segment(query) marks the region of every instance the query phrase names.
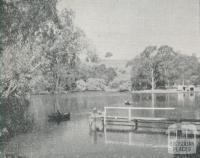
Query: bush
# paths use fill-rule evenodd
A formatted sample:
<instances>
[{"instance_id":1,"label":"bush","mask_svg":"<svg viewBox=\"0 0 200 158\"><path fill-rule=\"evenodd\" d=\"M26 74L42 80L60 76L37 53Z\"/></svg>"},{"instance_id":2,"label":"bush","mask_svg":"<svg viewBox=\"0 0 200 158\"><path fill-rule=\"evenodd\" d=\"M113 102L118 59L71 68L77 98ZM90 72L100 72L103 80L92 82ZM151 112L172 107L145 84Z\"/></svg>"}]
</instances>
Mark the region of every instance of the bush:
<instances>
[{"instance_id":1,"label":"bush","mask_svg":"<svg viewBox=\"0 0 200 158\"><path fill-rule=\"evenodd\" d=\"M119 87L119 91L131 91L131 82L129 81L126 81L122 82L122 83Z\"/></svg>"},{"instance_id":2,"label":"bush","mask_svg":"<svg viewBox=\"0 0 200 158\"><path fill-rule=\"evenodd\" d=\"M29 101L23 98L9 97L11 98L1 98L0 109L0 120L1 118L0 132L3 133L6 129L10 137L20 133L25 133L31 130L33 126L33 119L27 112L29 104Z\"/></svg>"},{"instance_id":3,"label":"bush","mask_svg":"<svg viewBox=\"0 0 200 158\"><path fill-rule=\"evenodd\" d=\"M120 81L119 80L115 80L109 83L109 87L115 89L119 88L120 84Z\"/></svg>"},{"instance_id":4,"label":"bush","mask_svg":"<svg viewBox=\"0 0 200 158\"><path fill-rule=\"evenodd\" d=\"M104 79L94 78L89 78L86 83L86 89L89 90L93 91L94 90L104 90L105 88L105 80Z\"/></svg>"},{"instance_id":5,"label":"bush","mask_svg":"<svg viewBox=\"0 0 200 158\"><path fill-rule=\"evenodd\" d=\"M86 90L86 82L83 80L80 80L76 81L76 86L77 90L84 91Z\"/></svg>"}]
</instances>

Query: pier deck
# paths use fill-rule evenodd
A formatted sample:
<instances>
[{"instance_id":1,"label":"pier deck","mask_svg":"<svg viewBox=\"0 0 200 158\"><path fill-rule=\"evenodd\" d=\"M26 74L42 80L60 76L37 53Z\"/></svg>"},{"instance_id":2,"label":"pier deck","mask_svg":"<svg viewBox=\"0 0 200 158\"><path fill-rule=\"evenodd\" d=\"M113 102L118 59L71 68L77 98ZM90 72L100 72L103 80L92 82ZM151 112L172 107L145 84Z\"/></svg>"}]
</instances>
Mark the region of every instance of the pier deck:
<instances>
[{"instance_id":1,"label":"pier deck","mask_svg":"<svg viewBox=\"0 0 200 158\"><path fill-rule=\"evenodd\" d=\"M139 126L139 124L154 124L171 125L169 124L184 122L196 124L196 125L200 125L200 120L198 119L175 119L163 117L141 117L135 116L133 115L133 111L141 110L154 111L160 110L161 111L165 110L166 111L175 110L175 108L171 107L161 108L143 107L104 107L104 112L102 113L91 114L90 119L97 120L101 120L103 127L108 125L119 126L130 126L134 129L137 130ZM112 115L110 114L109 110L119 111L117 110L125 111L126 115L121 117L120 112ZM166 129L168 127L167 125Z\"/></svg>"}]
</instances>

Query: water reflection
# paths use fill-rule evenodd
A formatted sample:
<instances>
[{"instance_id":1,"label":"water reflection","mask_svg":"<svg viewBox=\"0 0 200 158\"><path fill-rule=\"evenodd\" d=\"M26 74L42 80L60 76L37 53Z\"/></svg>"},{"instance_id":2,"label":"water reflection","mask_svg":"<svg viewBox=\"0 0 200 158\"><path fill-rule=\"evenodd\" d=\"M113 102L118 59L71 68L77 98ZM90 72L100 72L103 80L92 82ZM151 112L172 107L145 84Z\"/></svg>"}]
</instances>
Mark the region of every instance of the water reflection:
<instances>
[{"instance_id":1,"label":"water reflection","mask_svg":"<svg viewBox=\"0 0 200 158\"><path fill-rule=\"evenodd\" d=\"M104 131L92 131L90 134L91 137L93 137L93 143L96 144L101 143L101 142L104 137L104 142L105 144L113 146L114 145L123 146L127 147L130 146L138 148L142 148L146 150L147 148L154 149L157 151L161 150L165 153L165 157L184 158L198 158L200 155L200 141L199 137L192 137L195 138L195 153L187 153L183 154L173 153L169 153L169 138L171 138L171 135L167 135L170 133L164 133L166 134L161 133L147 132L142 132L126 131L112 130L105 128ZM191 140L191 136L187 138ZM155 158L157 154L155 152Z\"/></svg>"},{"instance_id":2,"label":"water reflection","mask_svg":"<svg viewBox=\"0 0 200 158\"><path fill-rule=\"evenodd\" d=\"M91 131L89 129L88 112L92 110L95 106L98 110L102 110L106 106L123 106L124 101L128 100L134 104L129 106L142 107L173 107L177 110L167 111L160 111L152 110L148 112L139 111L133 115L138 116L144 116L192 119L200 119L200 95L197 93L191 94L187 93L178 95L180 93L170 94L140 94L120 93L90 92L88 93L77 93L57 96L55 95L31 96L31 105L27 108L25 108L26 113L34 118L33 132L14 137L9 143L12 144L16 143L19 144L20 151L22 151L26 157L35 157L33 158L46 157L50 158L59 157L85 157L89 158L98 157L111 157L115 154L115 158L122 157L139 157L143 158L150 157L159 158L161 157L170 158L174 155L169 155L166 147L167 141L167 137L164 132L156 131L151 132L146 129L142 129L138 131L119 132L106 130L102 133L97 130ZM73 118L68 122L63 122L59 124L48 122L48 115L55 111L54 106L56 98L57 99L61 112L71 112ZM177 155L173 156L177 158L183 156ZM164 148L159 148L160 146Z\"/></svg>"},{"instance_id":3,"label":"water reflection","mask_svg":"<svg viewBox=\"0 0 200 158\"><path fill-rule=\"evenodd\" d=\"M144 132L146 133L139 132L141 133L130 131L125 131L121 132L116 130L112 130L106 129L104 131L105 143L108 144L119 144L135 146L146 147L166 148L167 148L167 137L161 134L152 132Z\"/></svg>"}]
</instances>

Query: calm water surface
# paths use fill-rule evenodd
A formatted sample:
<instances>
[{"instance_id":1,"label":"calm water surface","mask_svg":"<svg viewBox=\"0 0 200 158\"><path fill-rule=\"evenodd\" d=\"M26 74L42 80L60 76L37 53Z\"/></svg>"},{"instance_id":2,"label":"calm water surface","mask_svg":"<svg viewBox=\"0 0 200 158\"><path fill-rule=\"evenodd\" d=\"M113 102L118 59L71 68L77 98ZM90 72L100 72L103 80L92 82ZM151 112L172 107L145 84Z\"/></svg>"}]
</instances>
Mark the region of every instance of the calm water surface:
<instances>
[{"instance_id":1,"label":"calm water surface","mask_svg":"<svg viewBox=\"0 0 200 158\"><path fill-rule=\"evenodd\" d=\"M167 143L167 135L153 129L145 129L141 128L138 132L118 132L114 131L100 132L95 132L90 130L88 120L88 113L94 107L100 110L103 110L104 106L123 106L124 100L129 100L133 102L132 106L141 107L173 107L177 109L169 111L137 111L132 114L138 116L161 117L165 117L178 119L182 118L195 119L200 119L200 94L196 93L192 94L187 93L173 94L141 94L119 93L91 92L86 93L77 93L53 96L54 95L37 95L31 96L31 105L28 112L31 114L34 119L34 129L32 133L22 134L13 138L7 146L11 148L17 144L19 152L26 157L41 158L95 158L93 157L102 158L166 158L179 157L176 155L168 154ZM67 122L63 122L59 124L51 122L48 122L48 115L55 111L58 107L63 112L71 112L72 116L71 120ZM190 157L195 157L195 155L190 155Z\"/></svg>"}]
</instances>

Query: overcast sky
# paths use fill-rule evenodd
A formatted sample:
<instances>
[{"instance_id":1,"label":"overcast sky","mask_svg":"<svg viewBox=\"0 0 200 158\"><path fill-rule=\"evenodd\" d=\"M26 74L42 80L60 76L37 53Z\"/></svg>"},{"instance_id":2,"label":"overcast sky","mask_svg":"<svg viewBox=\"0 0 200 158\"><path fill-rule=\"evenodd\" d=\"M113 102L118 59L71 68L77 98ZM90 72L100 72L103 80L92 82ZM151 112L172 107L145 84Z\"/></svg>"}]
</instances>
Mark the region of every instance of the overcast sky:
<instances>
[{"instance_id":1,"label":"overcast sky","mask_svg":"<svg viewBox=\"0 0 200 158\"><path fill-rule=\"evenodd\" d=\"M58 10L61 10L65 8L70 8L74 10L76 14L75 22L77 26L81 27L84 31L89 39L91 39L99 52L99 56L103 56L108 51L113 53L115 59L129 59L140 53L147 45L156 45L158 46L166 44L172 46L175 50L185 54L189 54L196 53L197 56L200 56L200 43L199 20L199 0L61 0L58 5Z\"/></svg>"}]
</instances>

